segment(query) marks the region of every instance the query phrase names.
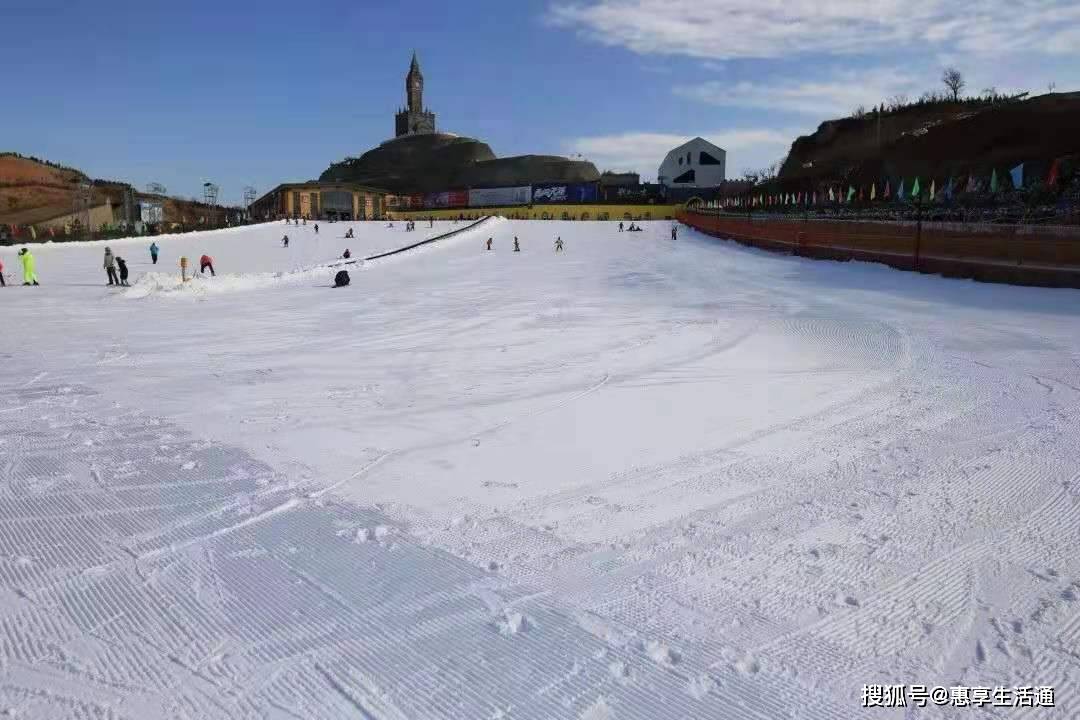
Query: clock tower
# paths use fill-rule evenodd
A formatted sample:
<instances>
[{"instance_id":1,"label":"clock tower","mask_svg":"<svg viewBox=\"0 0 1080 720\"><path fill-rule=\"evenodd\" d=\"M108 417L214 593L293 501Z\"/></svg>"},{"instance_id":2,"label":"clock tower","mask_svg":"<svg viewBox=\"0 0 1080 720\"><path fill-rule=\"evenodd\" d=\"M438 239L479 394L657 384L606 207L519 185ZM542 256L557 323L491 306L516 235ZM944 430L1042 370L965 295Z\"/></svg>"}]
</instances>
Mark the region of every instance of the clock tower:
<instances>
[{"instance_id":1,"label":"clock tower","mask_svg":"<svg viewBox=\"0 0 1080 720\"><path fill-rule=\"evenodd\" d=\"M395 121L396 137L415 134L430 134L435 132L435 114L425 110L423 104L423 78L417 58L414 51L409 71L405 80L407 107L396 114Z\"/></svg>"}]
</instances>

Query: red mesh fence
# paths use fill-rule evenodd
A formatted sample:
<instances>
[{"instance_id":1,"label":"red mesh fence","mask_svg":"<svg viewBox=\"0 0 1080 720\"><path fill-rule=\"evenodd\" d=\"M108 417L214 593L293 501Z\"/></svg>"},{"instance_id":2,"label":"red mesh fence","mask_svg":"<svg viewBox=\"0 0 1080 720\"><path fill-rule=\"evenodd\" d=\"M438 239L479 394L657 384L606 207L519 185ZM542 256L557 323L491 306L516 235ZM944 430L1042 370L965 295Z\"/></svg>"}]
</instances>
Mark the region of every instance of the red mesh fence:
<instances>
[{"instance_id":1,"label":"red mesh fence","mask_svg":"<svg viewBox=\"0 0 1080 720\"><path fill-rule=\"evenodd\" d=\"M681 222L707 234L766 249L822 259L873 261L904 269L997 282L1058 287L1080 287L1080 233L1074 228L972 225L936 223L893 223L784 218L743 217L727 214L708 214L683 211L677 216Z\"/></svg>"}]
</instances>

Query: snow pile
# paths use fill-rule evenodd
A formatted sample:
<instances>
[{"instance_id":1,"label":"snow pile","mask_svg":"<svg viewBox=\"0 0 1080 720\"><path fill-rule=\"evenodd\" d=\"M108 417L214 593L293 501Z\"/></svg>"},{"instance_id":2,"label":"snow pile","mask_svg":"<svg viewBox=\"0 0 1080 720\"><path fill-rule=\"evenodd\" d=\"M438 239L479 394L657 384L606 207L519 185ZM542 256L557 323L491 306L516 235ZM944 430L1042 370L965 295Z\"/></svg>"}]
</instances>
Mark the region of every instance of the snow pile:
<instances>
[{"instance_id":1,"label":"snow pile","mask_svg":"<svg viewBox=\"0 0 1080 720\"><path fill-rule=\"evenodd\" d=\"M307 269L289 272L224 274L211 277L197 273L187 281L183 281L178 273L149 272L140 277L136 283L122 294L129 299L141 299L153 296L200 299L206 296L248 291L273 287L283 287L307 285L329 285L340 266L324 265ZM351 270L359 266L355 264L345 269Z\"/></svg>"}]
</instances>

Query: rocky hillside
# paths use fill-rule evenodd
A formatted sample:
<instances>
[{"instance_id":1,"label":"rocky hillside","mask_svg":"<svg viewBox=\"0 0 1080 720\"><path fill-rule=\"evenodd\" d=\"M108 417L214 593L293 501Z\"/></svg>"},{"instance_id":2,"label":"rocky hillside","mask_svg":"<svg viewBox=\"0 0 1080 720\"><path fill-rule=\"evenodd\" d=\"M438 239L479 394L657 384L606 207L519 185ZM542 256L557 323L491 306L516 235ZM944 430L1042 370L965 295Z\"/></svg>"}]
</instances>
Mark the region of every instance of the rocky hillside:
<instances>
[{"instance_id":1,"label":"rocky hillside","mask_svg":"<svg viewBox=\"0 0 1080 720\"><path fill-rule=\"evenodd\" d=\"M0 154L0 224L33 224L45 218L70 212L81 184L90 179L86 174L76 169L6 151ZM136 191L127 183L107 180L93 179L92 200L95 205L108 199L116 208L124 206L125 196L130 193L135 203L142 201L157 202L163 205L166 221L180 223L192 223L203 217L210 217L212 223L222 222L226 209L219 207L211 209L201 202L151 195Z\"/></svg>"},{"instance_id":2,"label":"rocky hillside","mask_svg":"<svg viewBox=\"0 0 1080 720\"><path fill-rule=\"evenodd\" d=\"M1023 162L1028 173L1044 173L1054 159L1080 153L1080 93L1055 93L1022 100L993 103L941 103L914 106L897 111L824 122L814 134L796 139L777 179L782 186L795 187L814 182L853 181L866 183L885 177L959 177L971 172L988 175L994 168L1000 172Z\"/></svg>"}]
</instances>

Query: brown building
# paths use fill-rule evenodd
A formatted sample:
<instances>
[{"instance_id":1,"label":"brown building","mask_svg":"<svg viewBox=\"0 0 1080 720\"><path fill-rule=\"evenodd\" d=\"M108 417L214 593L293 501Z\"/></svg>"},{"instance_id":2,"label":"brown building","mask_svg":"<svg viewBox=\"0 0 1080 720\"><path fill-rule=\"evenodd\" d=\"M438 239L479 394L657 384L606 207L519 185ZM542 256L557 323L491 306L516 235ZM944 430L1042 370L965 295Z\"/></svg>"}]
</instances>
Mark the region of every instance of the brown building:
<instances>
[{"instance_id":1,"label":"brown building","mask_svg":"<svg viewBox=\"0 0 1080 720\"><path fill-rule=\"evenodd\" d=\"M251 219L261 221L290 217L303 217L313 219L333 219L344 220L381 219L385 213L386 201L386 191L359 184L344 182L309 181L309 182L281 184L254 202L249 208Z\"/></svg>"}]
</instances>

